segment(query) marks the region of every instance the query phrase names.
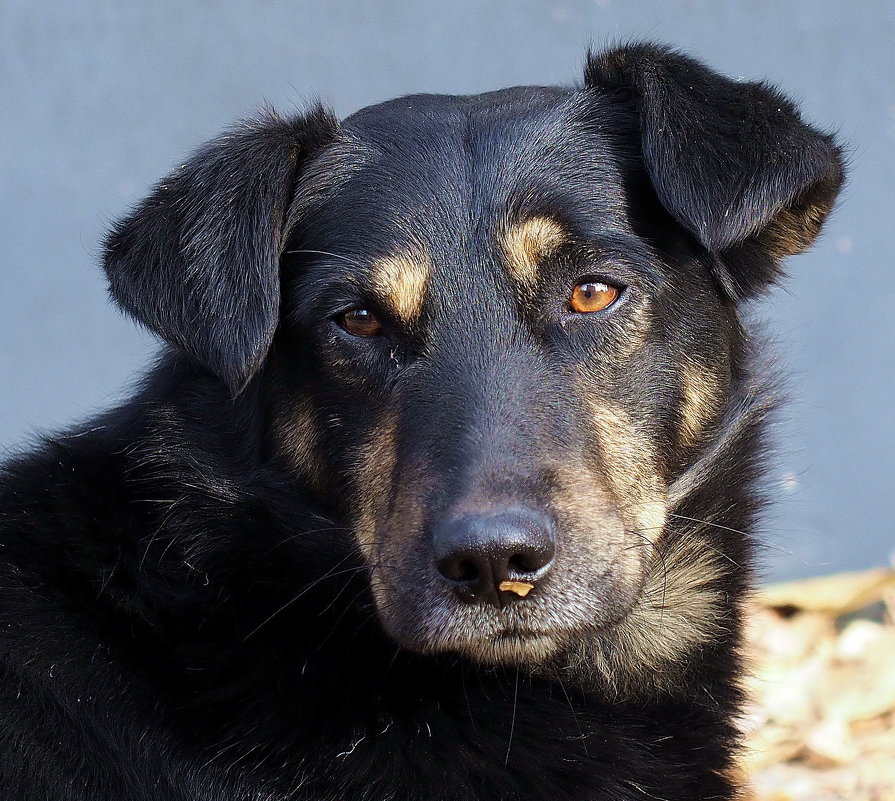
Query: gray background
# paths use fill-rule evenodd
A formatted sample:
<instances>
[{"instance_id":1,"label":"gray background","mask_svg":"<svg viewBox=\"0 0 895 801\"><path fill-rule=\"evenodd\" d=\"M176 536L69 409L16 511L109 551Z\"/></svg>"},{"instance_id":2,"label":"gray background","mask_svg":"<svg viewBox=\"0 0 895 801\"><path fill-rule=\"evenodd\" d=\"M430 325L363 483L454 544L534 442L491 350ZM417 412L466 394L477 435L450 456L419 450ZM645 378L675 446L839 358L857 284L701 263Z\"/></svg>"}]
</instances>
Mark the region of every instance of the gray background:
<instances>
[{"instance_id":1,"label":"gray background","mask_svg":"<svg viewBox=\"0 0 895 801\"><path fill-rule=\"evenodd\" d=\"M675 44L733 76L768 78L800 100L808 119L838 130L852 148L850 184L822 240L810 254L790 260L791 281L759 310L779 344L782 366L791 373L791 401L781 422L782 449L772 475L779 500L765 526L766 574L778 578L886 563L895 544L890 504L895 493L895 435L891 401L895 394L895 350L889 305L895 300L895 272L890 265L895 226L892 198L895 160L895 6L894 2L663 0L657 1L479 2L286 2L282 0L212 0L134 2L1 0L0 28L0 452L46 428L59 427L121 397L156 347L151 338L109 306L96 257L104 228L196 145L265 101L287 111L317 96L330 100L340 115L394 95L417 91L474 92L515 84L577 81L586 46L645 36Z\"/></svg>"}]
</instances>

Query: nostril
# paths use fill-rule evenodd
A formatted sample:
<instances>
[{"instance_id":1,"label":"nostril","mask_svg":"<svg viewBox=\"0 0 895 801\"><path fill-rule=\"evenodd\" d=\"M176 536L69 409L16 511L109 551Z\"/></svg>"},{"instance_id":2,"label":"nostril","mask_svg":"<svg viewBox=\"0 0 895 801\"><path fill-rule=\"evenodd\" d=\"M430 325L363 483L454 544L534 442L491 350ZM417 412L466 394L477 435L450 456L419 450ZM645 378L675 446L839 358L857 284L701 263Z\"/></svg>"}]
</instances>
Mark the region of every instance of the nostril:
<instances>
[{"instance_id":1,"label":"nostril","mask_svg":"<svg viewBox=\"0 0 895 801\"><path fill-rule=\"evenodd\" d=\"M533 565L533 561L526 555L517 554L509 559L508 564L510 572L523 574L536 572L544 564L538 565Z\"/></svg>"},{"instance_id":2,"label":"nostril","mask_svg":"<svg viewBox=\"0 0 895 801\"><path fill-rule=\"evenodd\" d=\"M530 572L525 560L521 555L514 555L509 559L508 566L512 572Z\"/></svg>"},{"instance_id":3,"label":"nostril","mask_svg":"<svg viewBox=\"0 0 895 801\"><path fill-rule=\"evenodd\" d=\"M530 574L537 573L550 565L555 555L555 547L552 539L544 538L539 541L529 544L527 548L520 549L508 559L507 565L510 572L518 574Z\"/></svg>"},{"instance_id":4,"label":"nostril","mask_svg":"<svg viewBox=\"0 0 895 801\"><path fill-rule=\"evenodd\" d=\"M480 575L480 571L474 563L470 561L462 561L459 566L457 580L468 582L477 580Z\"/></svg>"},{"instance_id":5,"label":"nostril","mask_svg":"<svg viewBox=\"0 0 895 801\"><path fill-rule=\"evenodd\" d=\"M473 562L466 559L459 559L455 557L450 557L440 560L437 564L437 568L442 575L451 581L461 583L468 583L478 580L480 574L480 570Z\"/></svg>"}]
</instances>

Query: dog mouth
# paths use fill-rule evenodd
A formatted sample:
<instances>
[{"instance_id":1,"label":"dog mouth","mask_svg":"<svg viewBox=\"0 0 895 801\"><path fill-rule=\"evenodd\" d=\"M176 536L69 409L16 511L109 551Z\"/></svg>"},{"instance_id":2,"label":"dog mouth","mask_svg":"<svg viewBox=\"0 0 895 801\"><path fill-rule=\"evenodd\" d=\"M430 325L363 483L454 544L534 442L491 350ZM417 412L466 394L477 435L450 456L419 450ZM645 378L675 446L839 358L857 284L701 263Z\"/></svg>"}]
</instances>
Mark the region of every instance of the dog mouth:
<instances>
[{"instance_id":1,"label":"dog mouth","mask_svg":"<svg viewBox=\"0 0 895 801\"><path fill-rule=\"evenodd\" d=\"M539 619L540 615L525 615L523 619L508 610L480 610L486 614L477 614L475 609L454 610L455 614L429 623L423 630L418 630L410 640L404 639L405 646L424 653L434 654L453 653L483 664L506 665L541 665L559 651L567 647L578 638L586 635L586 626L571 620Z\"/></svg>"},{"instance_id":2,"label":"dog mouth","mask_svg":"<svg viewBox=\"0 0 895 801\"><path fill-rule=\"evenodd\" d=\"M610 601L606 581L614 573L602 571L586 579L540 583L531 588L518 588L524 595L505 589L499 594L507 596L502 604L470 603L447 591L443 583L431 582L429 593L409 593L403 584L386 584L375 570L370 578L380 623L393 640L408 650L431 655L455 654L481 664L536 667L544 665L579 641L597 636L620 623L635 605L642 589L639 580L615 587Z\"/></svg>"},{"instance_id":3,"label":"dog mouth","mask_svg":"<svg viewBox=\"0 0 895 801\"><path fill-rule=\"evenodd\" d=\"M556 650L569 636L568 632L533 631L510 629L502 632L490 638L491 645L498 650L506 649L529 652L544 652Z\"/></svg>"},{"instance_id":4,"label":"dog mouth","mask_svg":"<svg viewBox=\"0 0 895 801\"><path fill-rule=\"evenodd\" d=\"M481 663L499 665L532 665L541 664L555 654L567 642L568 634L556 632L523 630L510 628L491 635L453 642L448 648L433 648L433 650L449 650Z\"/></svg>"},{"instance_id":5,"label":"dog mouth","mask_svg":"<svg viewBox=\"0 0 895 801\"><path fill-rule=\"evenodd\" d=\"M645 580L638 550L621 549L619 555L604 550L595 554L582 547L580 559L570 561L559 554L554 560L552 551L546 565L524 563L521 558L532 556L514 539L511 544L522 556L509 559L507 566L497 559L492 548L471 569L460 560L459 566L430 561L431 555L420 546L396 557L388 555L378 561L391 569L371 567L369 576L372 594L380 624L395 642L408 650L431 655L456 654L479 663L537 667L583 640L617 625L636 604ZM488 519L489 531L505 521ZM419 572L419 561L429 562L429 570ZM396 539L381 537L380 543Z\"/></svg>"}]
</instances>

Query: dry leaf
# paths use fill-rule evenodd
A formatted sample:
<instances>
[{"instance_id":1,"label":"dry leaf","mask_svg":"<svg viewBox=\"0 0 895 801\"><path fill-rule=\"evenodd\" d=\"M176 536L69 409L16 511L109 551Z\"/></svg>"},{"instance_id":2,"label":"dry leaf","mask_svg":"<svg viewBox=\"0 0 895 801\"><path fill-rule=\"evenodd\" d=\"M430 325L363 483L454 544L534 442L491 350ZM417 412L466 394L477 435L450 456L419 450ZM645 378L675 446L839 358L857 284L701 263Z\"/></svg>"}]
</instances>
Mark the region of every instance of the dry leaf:
<instances>
[{"instance_id":1,"label":"dry leaf","mask_svg":"<svg viewBox=\"0 0 895 801\"><path fill-rule=\"evenodd\" d=\"M758 603L765 606L777 608L789 607L801 610L825 613L838 616L859 610L883 599L887 592L895 588L895 571L887 568L867 571L835 574L805 580L780 583L761 588L756 597Z\"/></svg>"},{"instance_id":2,"label":"dry leaf","mask_svg":"<svg viewBox=\"0 0 895 801\"><path fill-rule=\"evenodd\" d=\"M741 764L751 786L750 801L895 801L895 622L890 614L883 622L858 614L882 599L895 610L895 570L870 570L764 587L749 610L746 629L746 651L752 670L745 683L752 703L741 724L747 746ZM843 619L850 621L840 632Z\"/></svg>"}]
</instances>

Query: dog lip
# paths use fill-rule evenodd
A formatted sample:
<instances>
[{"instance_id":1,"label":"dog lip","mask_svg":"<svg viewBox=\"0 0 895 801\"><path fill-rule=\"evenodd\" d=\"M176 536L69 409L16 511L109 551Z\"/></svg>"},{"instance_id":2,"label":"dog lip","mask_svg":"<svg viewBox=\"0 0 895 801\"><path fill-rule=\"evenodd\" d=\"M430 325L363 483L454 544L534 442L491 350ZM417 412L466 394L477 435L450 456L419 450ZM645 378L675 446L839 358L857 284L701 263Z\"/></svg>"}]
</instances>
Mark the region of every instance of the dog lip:
<instances>
[{"instance_id":1,"label":"dog lip","mask_svg":"<svg viewBox=\"0 0 895 801\"><path fill-rule=\"evenodd\" d=\"M537 629L517 628L513 627L504 629L484 638L491 641L506 640L529 640L543 638L555 638L557 631L546 629Z\"/></svg>"}]
</instances>

